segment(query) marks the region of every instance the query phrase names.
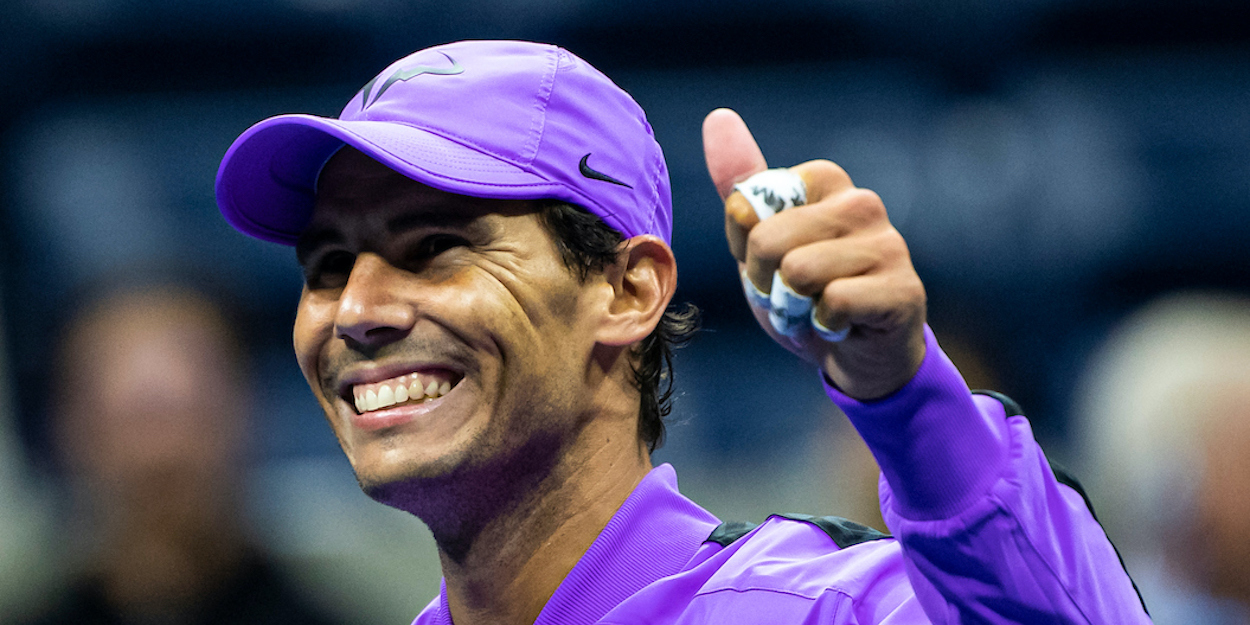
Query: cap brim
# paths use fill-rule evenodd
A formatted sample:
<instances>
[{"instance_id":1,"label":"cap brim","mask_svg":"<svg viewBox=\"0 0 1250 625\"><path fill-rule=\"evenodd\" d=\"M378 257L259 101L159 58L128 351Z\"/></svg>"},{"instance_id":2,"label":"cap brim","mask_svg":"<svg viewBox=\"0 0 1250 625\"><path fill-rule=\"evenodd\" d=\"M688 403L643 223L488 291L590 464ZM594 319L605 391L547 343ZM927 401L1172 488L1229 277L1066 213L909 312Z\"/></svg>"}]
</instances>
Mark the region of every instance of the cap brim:
<instances>
[{"instance_id":1,"label":"cap brim","mask_svg":"<svg viewBox=\"0 0 1250 625\"><path fill-rule=\"evenodd\" d=\"M498 199L532 199L570 195L567 189L507 161L451 139L411 125L382 121L344 121L308 115L284 115L265 120L249 128L233 143L223 159L216 179L216 198L222 214L231 225L245 234L276 243L294 245L311 218L317 177L327 160L345 143L410 178L447 192Z\"/></svg>"}]
</instances>

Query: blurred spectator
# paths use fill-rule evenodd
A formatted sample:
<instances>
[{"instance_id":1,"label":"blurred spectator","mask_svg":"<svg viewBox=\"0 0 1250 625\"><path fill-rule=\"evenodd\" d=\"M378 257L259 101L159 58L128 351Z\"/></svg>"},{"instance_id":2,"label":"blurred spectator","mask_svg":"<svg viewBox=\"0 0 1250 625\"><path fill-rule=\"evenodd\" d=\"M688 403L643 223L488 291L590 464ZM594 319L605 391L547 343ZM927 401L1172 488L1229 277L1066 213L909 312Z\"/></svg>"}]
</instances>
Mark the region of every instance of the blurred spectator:
<instances>
[{"instance_id":1,"label":"blurred spectator","mask_svg":"<svg viewBox=\"0 0 1250 625\"><path fill-rule=\"evenodd\" d=\"M9 623L16 614L21 614L48 583L56 569L46 556L52 533L46 531L52 516L53 497L42 486L32 470L15 426L14 396L11 390L8 366L9 361L3 336L0 332L0 623ZM0 322L5 309L0 300Z\"/></svg>"},{"instance_id":2,"label":"blurred spectator","mask_svg":"<svg viewBox=\"0 0 1250 625\"><path fill-rule=\"evenodd\" d=\"M1181 623L1192 625L1250 623L1250 299L1214 294L1180 294L1161 299L1137 313L1116 330L1094 359L1079 394L1074 424L1082 442L1082 472L1105 526L1121 551L1158 625Z\"/></svg>"},{"instance_id":3,"label":"blurred spectator","mask_svg":"<svg viewBox=\"0 0 1250 625\"><path fill-rule=\"evenodd\" d=\"M248 541L241 511L249 427L249 379L241 344L225 315L210 299L189 289L162 285L127 288L105 294L77 313L61 338L51 398L53 448L70 486L72 518L63 547L77 557L76 574L50 612L37 619L36 623L194 623L329 623L287 586L263 554Z\"/></svg>"}]
</instances>

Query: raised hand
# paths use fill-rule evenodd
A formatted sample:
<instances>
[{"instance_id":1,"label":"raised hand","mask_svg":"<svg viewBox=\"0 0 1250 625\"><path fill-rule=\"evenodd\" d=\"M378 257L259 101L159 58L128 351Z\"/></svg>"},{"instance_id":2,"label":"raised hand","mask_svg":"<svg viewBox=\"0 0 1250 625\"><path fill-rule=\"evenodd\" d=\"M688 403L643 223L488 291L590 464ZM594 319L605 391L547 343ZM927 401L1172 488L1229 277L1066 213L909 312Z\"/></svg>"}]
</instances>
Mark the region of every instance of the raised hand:
<instances>
[{"instance_id":1,"label":"raised hand","mask_svg":"<svg viewBox=\"0 0 1250 625\"><path fill-rule=\"evenodd\" d=\"M771 294L776 274L784 285L799 295L812 297L814 307L813 320L836 334L847 333L842 340L827 341L809 326L782 334L769 319L769 309L757 302L751 307L760 324L779 344L821 368L844 393L861 400L880 398L904 386L918 370L925 353L923 330L926 307L925 290L914 268L904 239L890 223L883 202L875 192L855 187L844 169L827 160L811 161L789 168L806 186L806 204L780 212L761 221L755 210L734 185L767 168L766 161L741 117L729 109L716 109L706 117L703 127L704 150L709 172L725 205L726 235L741 274L761 294Z\"/></svg>"}]
</instances>

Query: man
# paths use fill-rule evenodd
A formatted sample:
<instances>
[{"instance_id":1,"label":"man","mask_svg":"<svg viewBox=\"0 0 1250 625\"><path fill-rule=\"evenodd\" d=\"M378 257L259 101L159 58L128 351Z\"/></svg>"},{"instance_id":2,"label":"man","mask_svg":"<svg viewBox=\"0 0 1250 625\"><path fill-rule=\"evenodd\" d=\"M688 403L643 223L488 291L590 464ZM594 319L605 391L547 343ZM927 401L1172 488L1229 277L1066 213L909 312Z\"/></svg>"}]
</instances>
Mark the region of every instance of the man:
<instances>
[{"instance_id":1,"label":"man","mask_svg":"<svg viewBox=\"0 0 1250 625\"><path fill-rule=\"evenodd\" d=\"M678 493L673 468L649 463L666 408L660 384L668 341L681 331L681 315L666 312L676 284L667 170L644 114L632 99L584 61L557 47L519 42L460 42L418 52L383 70L354 96L337 120L290 114L260 122L235 141L218 171L217 198L226 219L246 234L294 246L307 278L293 334L299 363L366 492L425 521L438 543L445 584L417 623L1054 622L1146 622L1146 615L1105 536L1076 492L1057 484L1033 442L1026 422L993 397L972 397L925 327L925 291L877 195L856 188L838 166L819 160L773 176L807 197L760 223L765 207L783 208L769 183L731 194L733 185L766 168L746 126L730 111L713 111L703 126L709 170L727 205L727 234L758 318L778 342L823 370L829 395L853 420L884 469L883 508L898 541L838 519L771 518L756 529L721 522Z\"/></svg>"},{"instance_id":2,"label":"man","mask_svg":"<svg viewBox=\"0 0 1250 625\"><path fill-rule=\"evenodd\" d=\"M51 396L55 450L75 499L63 549L75 570L64 591L49 599L51 609L29 621L44 624L183 623L252 625L298 622L312 625L336 622L300 595L249 538L242 517L250 407L245 351L219 304L193 288L163 279L135 280L133 274L123 283L102 288L76 310L57 341L57 367Z\"/></svg>"},{"instance_id":3,"label":"man","mask_svg":"<svg viewBox=\"0 0 1250 625\"><path fill-rule=\"evenodd\" d=\"M1174 292L1150 302L1121 320L1092 357L1075 393L1073 430L1083 452L1082 468L1101 492L1099 514L1106 526L1114 529L1117 543L1143 591L1149 593L1151 611L1158 622L1221 625L1250 623L1250 459L1250 298L1228 292Z\"/></svg>"}]
</instances>

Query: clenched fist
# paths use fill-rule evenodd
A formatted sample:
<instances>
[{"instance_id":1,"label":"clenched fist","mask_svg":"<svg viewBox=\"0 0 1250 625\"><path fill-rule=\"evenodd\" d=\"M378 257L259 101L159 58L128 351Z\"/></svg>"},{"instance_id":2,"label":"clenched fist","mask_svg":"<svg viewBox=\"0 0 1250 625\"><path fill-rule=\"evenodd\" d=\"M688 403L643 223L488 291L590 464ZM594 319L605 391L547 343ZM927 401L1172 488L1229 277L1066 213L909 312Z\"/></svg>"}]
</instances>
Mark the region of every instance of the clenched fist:
<instances>
[{"instance_id":1,"label":"clenched fist","mask_svg":"<svg viewBox=\"0 0 1250 625\"><path fill-rule=\"evenodd\" d=\"M855 187L847 173L834 163L824 160L811 161L789 168L806 186L806 203L762 219L734 185L768 168L761 152L742 119L730 109L717 109L708 115L702 128L708 170L725 205L726 235L740 272L759 293L770 294L776 279L799 295L812 297L814 321L837 334L846 331L844 340L828 341L808 326L782 335L769 320L769 309L759 305L751 306L758 321L779 344L820 367L845 394L863 401L883 397L904 386L914 376L924 357L925 290L912 264L905 240L890 223L882 200L872 191Z\"/></svg>"}]
</instances>

